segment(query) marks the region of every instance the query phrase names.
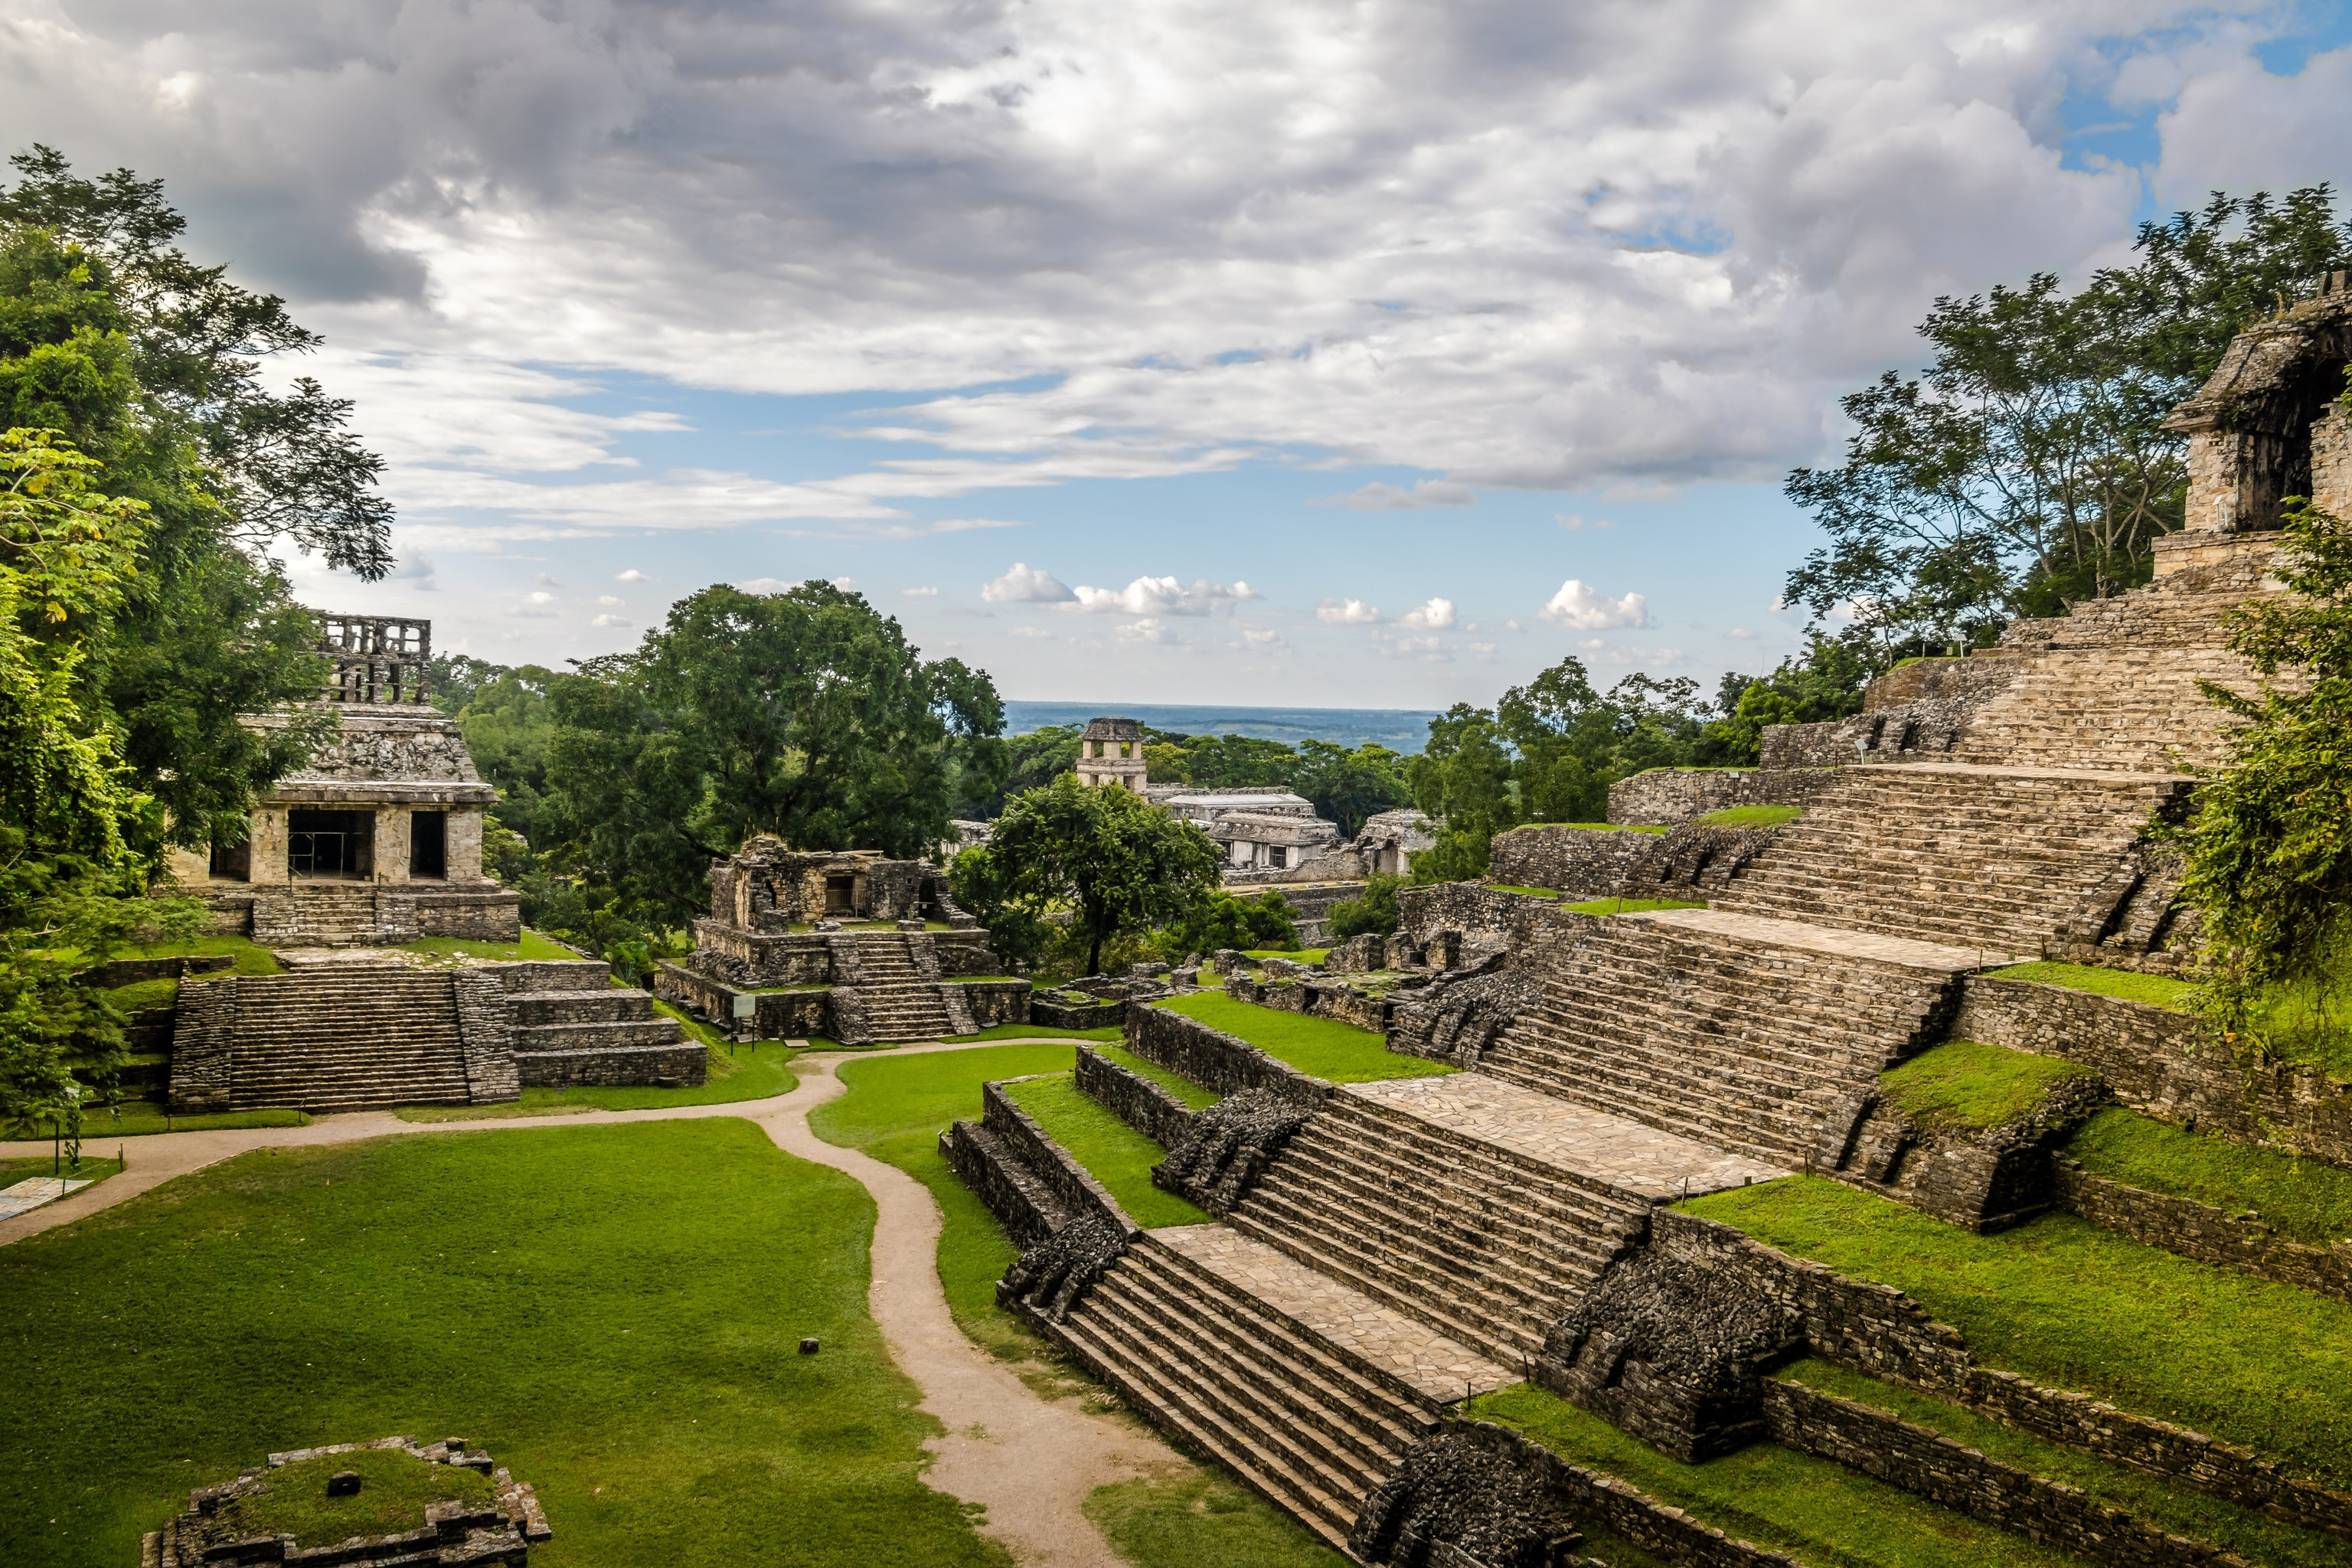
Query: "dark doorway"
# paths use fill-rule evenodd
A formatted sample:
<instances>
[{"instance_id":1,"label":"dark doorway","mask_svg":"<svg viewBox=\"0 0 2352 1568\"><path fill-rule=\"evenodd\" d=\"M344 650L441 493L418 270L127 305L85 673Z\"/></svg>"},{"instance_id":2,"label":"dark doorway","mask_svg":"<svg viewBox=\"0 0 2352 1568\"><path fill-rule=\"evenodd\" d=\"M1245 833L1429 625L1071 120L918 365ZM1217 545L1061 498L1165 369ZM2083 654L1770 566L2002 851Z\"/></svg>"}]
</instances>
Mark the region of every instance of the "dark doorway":
<instances>
[{"instance_id":1,"label":"dark doorway","mask_svg":"<svg viewBox=\"0 0 2352 1568\"><path fill-rule=\"evenodd\" d=\"M446 875L446 812L412 812L409 876L418 879L445 879Z\"/></svg>"},{"instance_id":2,"label":"dark doorway","mask_svg":"<svg viewBox=\"0 0 2352 1568\"><path fill-rule=\"evenodd\" d=\"M250 880L250 845L248 840L234 844L214 843L210 848L209 874L214 878L243 881Z\"/></svg>"},{"instance_id":3,"label":"dark doorway","mask_svg":"<svg viewBox=\"0 0 2352 1568\"><path fill-rule=\"evenodd\" d=\"M297 809L289 813L289 869L293 878L315 879L358 879L369 877L373 870L373 812Z\"/></svg>"},{"instance_id":4,"label":"dark doorway","mask_svg":"<svg viewBox=\"0 0 2352 1568\"><path fill-rule=\"evenodd\" d=\"M846 875L827 876L825 882L825 913L829 916L854 913L854 877Z\"/></svg>"}]
</instances>

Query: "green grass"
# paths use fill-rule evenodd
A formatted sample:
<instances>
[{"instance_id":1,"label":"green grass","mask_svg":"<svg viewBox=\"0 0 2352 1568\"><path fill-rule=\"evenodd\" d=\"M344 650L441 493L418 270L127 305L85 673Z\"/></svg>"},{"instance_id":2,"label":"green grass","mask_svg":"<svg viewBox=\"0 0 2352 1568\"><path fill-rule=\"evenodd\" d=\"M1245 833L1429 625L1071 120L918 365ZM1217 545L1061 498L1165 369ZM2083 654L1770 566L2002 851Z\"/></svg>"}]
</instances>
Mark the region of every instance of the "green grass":
<instances>
[{"instance_id":1,"label":"green grass","mask_svg":"<svg viewBox=\"0 0 2352 1568\"><path fill-rule=\"evenodd\" d=\"M2057 1082L2090 1074L2090 1070L2067 1060L1972 1042L1956 1041L1932 1047L1881 1075L1881 1091L1885 1098L1924 1126L1993 1127L2028 1115Z\"/></svg>"},{"instance_id":2,"label":"green grass","mask_svg":"<svg viewBox=\"0 0 2352 1568\"><path fill-rule=\"evenodd\" d=\"M2045 984L2177 1009L2185 1009L2187 994L2194 988L2189 982L2126 970L2060 963L2034 962L2003 967L1987 972L1990 978Z\"/></svg>"},{"instance_id":3,"label":"green grass","mask_svg":"<svg viewBox=\"0 0 2352 1568\"><path fill-rule=\"evenodd\" d=\"M122 1012L133 1014L145 1010L175 1006L180 980L176 977L165 976L110 988L107 994L109 1000Z\"/></svg>"},{"instance_id":4,"label":"green grass","mask_svg":"<svg viewBox=\"0 0 2352 1568\"><path fill-rule=\"evenodd\" d=\"M1080 1039L1094 1042L1115 1042L1124 1037L1121 1029L1114 1025L1083 1030L1022 1024L993 1026L971 1035L948 1037L950 1043L982 1042L1030 1038Z\"/></svg>"},{"instance_id":5,"label":"green grass","mask_svg":"<svg viewBox=\"0 0 2352 1568\"><path fill-rule=\"evenodd\" d=\"M1790 805L1751 805L1727 808L1705 814L1696 819L1704 826L1740 829L1759 829L1779 826L1798 819L1801 815L1801 807Z\"/></svg>"},{"instance_id":6,"label":"green grass","mask_svg":"<svg viewBox=\"0 0 2352 1568\"><path fill-rule=\"evenodd\" d=\"M2086 1564L2089 1560L2034 1542L1945 1509L1836 1463L1763 1442L1694 1466L1678 1462L1546 1391L1522 1383L1468 1402L1467 1415L1514 1428L1571 1463L1616 1475L1663 1504L1678 1507L1733 1537L1783 1551L1817 1568L2002 1568Z\"/></svg>"},{"instance_id":7,"label":"green grass","mask_svg":"<svg viewBox=\"0 0 2352 1568\"><path fill-rule=\"evenodd\" d=\"M1520 896L1556 900L1561 897L1561 889L1538 888L1528 886L1486 882L1482 885L1492 890Z\"/></svg>"},{"instance_id":8,"label":"green grass","mask_svg":"<svg viewBox=\"0 0 2352 1568\"><path fill-rule=\"evenodd\" d=\"M449 1500L487 1507L496 1500L491 1479L470 1468L420 1460L398 1449L376 1449L300 1459L268 1472L266 1491L226 1506L214 1539L226 1542L257 1535L292 1534L300 1545L313 1548L335 1543L357 1535L374 1535L421 1528L427 1505ZM347 1470L361 1477L361 1489L354 1495L334 1498L325 1495L331 1476Z\"/></svg>"},{"instance_id":9,"label":"green grass","mask_svg":"<svg viewBox=\"0 0 2352 1568\"><path fill-rule=\"evenodd\" d=\"M1115 1045L1105 1045L1097 1053L1150 1080L1168 1090L1193 1110L1203 1110L1218 1101L1222 1096Z\"/></svg>"},{"instance_id":10,"label":"green grass","mask_svg":"<svg viewBox=\"0 0 2352 1568\"><path fill-rule=\"evenodd\" d=\"M1203 992L1155 1004L1240 1038L1301 1072L1334 1083L1351 1083L1451 1074L1455 1068L1429 1059L1387 1051L1383 1036L1328 1018L1319 1018L1239 1001L1221 993Z\"/></svg>"},{"instance_id":11,"label":"green grass","mask_svg":"<svg viewBox=\"0 0 2352 1568\"><path fill-rule=\"evenodd\" d=\"M1329 948L1303 948L1291 950L1243 950L1244 955L1262 962L1267 959L1282 959L1304 964L1321 963L1328 955Z\"/></svg>"},{"instance_id":12,"label":"green grass","mask_svg":"<svg viewBox=\"0 0 2352 1568\"><path fill-rule=\"evenodd\" d=\"M90 1145L117 1139L212 1130L296 1127L309 1124L309 1117L298 1109L281 1108L194 1115L169 1115L161 1101L142 1100L122 1101L114 1115L97 1106L85 1111L85 1142Z\"/></svg>"},{"instance_id":13,"label":"green grass","mask_svg":"<svg viewBox=\"0 0 2352 1568\"><path fill-rule=\"evenodd\" d=\"M724 1051L730 1043L726 1036L715 1026L694 1017L682 1008L658 998L654 998L651 1005L656 1012L678 1023L682 1031L688 1037L699 1041L711 1049Z\"/></svg>"},{"instance_id":14,"label":"green grass","mask_svg":"<svg viewBox=\"0 0 2352 1568\"><path fill-rule=\"evenodd\" d=\"M2007 1427L1959 1406L1810 1357L1782 1371L1780 1377L1899 1415L2000 1462L2084 1490L2099 1502L2127 1512L2167 1531L2217 1544L2271 1568L2338 1568L2346 1557L2345 1543L2317 1532L2270 1520L2247 1508L2168 1483Z\"/></svg>"},{"instance_id":15,"label":"green grass","mask_svg":"<svg viewBox=\"0 0 2352 1568\"><path fill-rule=\"evenodd\" d=\"M1066 1045L1014 1045L903 1057L878 1057L841 1064L835 1071L846 1086L845 1093L810 1111L809 1125L819 1138L838 1146L858 1148L922 1182L939 1205L943 1220L936 1266L951 1313L968 1338L1005 1360L1018 1362L1039 1356L1044 1345L995 1304L993 1286L1018 1253L981 1200L965 1186L937 1150L938 1136L953 1120L980 1120L983 1082L1035 1073L1066 1071L1074 1065L1074 1048Z\"/></svg>"},{"instance_id":16,"label":"green grass","mask_svg":"<svg viewBox=\"0 0 2352 1568\"><path fill-rule=\"evenodd\" d=\"M1166 1156L1166 1148L1134 1130L1114 1113L1078 1090L1072 1077L1065 1074L1033 1079L1008 1085L1005 1092L1056 1143L1108 1189L1138 1225L1147 1229L1212 1223L1212 1216L1187 1201L1152 1185L1150 1171Z\"/></svg>"},{"instance_id":17,"label":"green grass","mask_svg":"<svg viewBox=\"0 0 2352 1568\"><path fill-rule=\"evenodd\" d=\"M2352 989L2337 979L2324 986L2310 983L2274 987L2252 1008L2248 1022L2250 1031L2274 1055L2341 1079L2352 1080Z\"/></svg>"},{"instance_id":18,"label":"green grass","mask_svg":"<svg viewBox=\"0 0 2352 1568\"><path fill-rule=\"evenodd\" d=\"M774 1042L737 1044L731 1056L724 1047L709 1049L704 1085L667 1089L656 1087L602 1087L525 1088L518 1101L502 1104L402 1107L395 1113L401 1120L415 1122L436 1122L563 1114L589 1110L621 1110L726 1103L765 1099L791 1092L798 1081L789 1066L796 1053L792 1047Z\"/></svg>"},{"instance_id":19,"label":"green grass","mask_svg":"<svg viewBox=\"0 0 2352 1568\"><path fill-rule=\"evenodd\" d=\"M1621 825L1603 822L1529 822L1519 826L1528 827L1569 828L1581 831L1635 832L1662 835L1671 830L1666 825Z\"/></svg>"},{"instance_id":20,"label":"green grass","mask_svg":"<svg viewBox=\"0 0 2352 1568\"><path fill-rule=\"evenodd\" d=\"M527 928L521 929L519 942L509 943L458 938L425 938L400 945L399 951L422 954L502 961L579 961L582 955Z\"/></svg>"},{"instance_id":21,"label":"green grass","mask_svg":"<svg viewBox=\"0 0 2352 1568\"><path fill-rule=\"evenodd\" d=\"M2296 1472L2343 1486L2352 1469L2352 1305L2242 1274L2193 1262L2068 1215L2052 1215L1994 1236L1978 1236L1938 1222L1907 1206L1822 1178L1793 1177L1692 1199L1681 1207L1739 1228L1770 1246L1913 1295L1937 1320L1959 1328L1980 1363L2040 1383L2093 1394L2133 1413L2187 1426L2280 1459Z\"/></svg>"},{"instance_id":22,"label":"green grass","mask_svg":"<svg viewBox=\"0 0 2352 1568\"><path fill-rule=\"evenodd\" d=\"M1601 916L1706 907L1705 903L1675 900L1624 899L1611 898L1595 900L1563 906L1571 911Z\"/></svg>"},{"instance_id":23,"label":"green grass","mask_svg":"<svg viewBox=\"0 0 2352 1568\"><path fill-rule=\"evenodd\" d=\"M227 956L233 961L228 973L242 974L272 974L283 972L283 967L268 949L242 935L212 934L175 942L158 943L122 949L115 956L125 959L199 956Z\"/></svg>"},{"instance_id":24,"label":"green grass","mask_svg":"<svg viewBox=\"0 0 2352 1568\"><path fill-rule=\"evenodd\" d=\"M0 1190L28 1178L58 1175L71 1181L99 1182L119 1173L123 1166L113 1158L94 1158L87 1142L79 1169L71 1168L60 1159L46 1154L36 1157L0 1159Z\"/></svg>"},{"instance_id":25,"label":"green grass","mask_svg":"<svg viewBox=\"0 0 2352 1568\"><path fill-rule=\"evenodd\" d=\"M0 1560L16 1568L112 1567L136 1559L139 1534L184 1507L189 1488L229 1479L275 1449L380 1437L464 1436L536 1488L556 1535L531 1552L534 1568L731 1568L745 1563L965 1568L1009 1562L974 1534L957 1501L923 1485L921 1441L937 1429L866 1312L873 1204L849 1176L787 1156L750 1122L723 1120L414 1136L247 1155L177 1181L90 1218L0 1249L0 1327L16 1418L0 1425L0 1464L14 1479L0 1521ZM822 1341L819 1355L793 1353L802 1335Z\"/></svg>"},{"instance_id":26,"label":"green grass","mask_svg":"<svg viewBox=\"0 0 2352 1568\"><path fill-rule=\"evenodd\" d=\"M1188 1568L1347 1568L1348 1559L1328 1548L1300 1524L1217 1472L1194 1470L1171 1476L1150 1476L1095 1489L1083 1505L1087 1517L1097 1524L1116 1552L1132 1563L1183 1564Z\"/></svg>"},{"instance_id":27,"label":"green grass","mask_svg":"<svg viewBox=\"0 0 2352 1568\"><path fill-rule=\"evenodd\" d=\"M2252 1210L2282 1236L2317 1246L2352 1237L2352 1173L2313 1159L2188 1131L2125 1108L2112 1106L2098 1112L2076 1134L2066 1150L2091 1173L2129 1185L2210 1205L2234 1215Z\"/></svg>"}]
</instances>

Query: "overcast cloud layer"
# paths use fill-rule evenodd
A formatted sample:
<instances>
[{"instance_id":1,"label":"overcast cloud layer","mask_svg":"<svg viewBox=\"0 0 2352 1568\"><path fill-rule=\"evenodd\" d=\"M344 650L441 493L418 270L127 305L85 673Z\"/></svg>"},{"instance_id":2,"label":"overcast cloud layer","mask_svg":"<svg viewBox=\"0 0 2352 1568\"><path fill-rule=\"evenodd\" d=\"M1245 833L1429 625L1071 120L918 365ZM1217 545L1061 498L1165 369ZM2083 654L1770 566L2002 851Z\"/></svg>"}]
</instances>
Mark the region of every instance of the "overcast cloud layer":
<instances>
[{"instance_id":1,"label":"overcast cloud layer","mask_svg":"<svg viewBox=\"0 0 2352 1568\"><path fill-rule=\"evenodd\" d=\"M2121 258L2136 216L2230 189L2344 178L2352 114L2352 53L2259 54L2313 24L2286 7L2038 3L1252 4L672 4L0 0L0 136L165 176L200 252L288 295L331 340L323 372L394 462L414 598L454 585L453 560L474 562L445 636L546 657L625 645L670 593L712 580L838 574L844 563L790 539L862 541L860 586L1030 696L1113 694L1056 681L1071 647L1100 648L1127 696L1167 698L1265 659L1312 656L1331 684L1282 700L1377 700L1349 649L1426 667L1496 658L1517 679L1586 632L1629 660L1769 663L1794 630L1766 619L1769 581L1691 586L1711 564L1580 530L1583 499L1763 483L1832 449L1835 394L1911 355L1911 329L1935 294ZM1354 575L1206 519L1186 552L1106 521L1079 540L1043 490L1320 470L1266 504L1320 540L1443 538L1455 558L1509 539L1515 565ZM743 398L851 395L789 453L710 436L709 416L581 395L614 374ZM602 541L653 530L672 563L593 555L615 595L533 585ZM1456 668L1391 684L1399 704L1491 693L1498 677ZM1531 562L1521 533L1538 513L1554 554ZM1679 649L1640 638L1675 615Z\"/></svg>"}]
</instances>

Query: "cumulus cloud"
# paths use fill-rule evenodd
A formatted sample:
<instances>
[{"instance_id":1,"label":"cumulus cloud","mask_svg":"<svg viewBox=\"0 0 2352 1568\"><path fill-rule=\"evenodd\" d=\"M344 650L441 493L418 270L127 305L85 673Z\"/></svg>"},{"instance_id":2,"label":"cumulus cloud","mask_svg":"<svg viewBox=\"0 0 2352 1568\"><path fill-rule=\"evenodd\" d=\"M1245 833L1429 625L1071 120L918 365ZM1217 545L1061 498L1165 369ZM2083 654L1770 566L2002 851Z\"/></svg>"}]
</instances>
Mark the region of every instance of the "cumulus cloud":
<instances>
[{"instance_id":1,"label":"cumulus cloud","mask_svg":"<svg viewBox=\"0 0 2352 1568\"><path fill-rule=\"evenodd\" d=\"M607 629L628 629L632 624L623 617L610 614L600 614L593 618L591 625L594 627Z\"/></svg>"},{"instance_id":2,"label":"cumulus cloud","mask_svg":"<svg viewBox=\"0 0 2352 1568\"><path fill-rule=\"evenodd\" d=\"M934 586L918 586L901 590L902 596L922 598L938 597L940 590Z\"/></svg>"},{"instance_id":3,"label":"cumulus cloud","mask_svg":"<svg viewBox=\"0 0 2352 1568\"><path fill-rule=\"evenodd\" d=\"M1567 579L1538 613L1546 620L1577 629L1591 630L1643 626L1647 622L1645 595L1632 592L1615 599L1577 579Z\"/></svg>"},{"instance_id":4,"label":"cumulus cloud","mask_svg":"<svg viewBox=\"0 0 2352 1568\"><path fill-rule=\"evenodd\" d=\"M798 585L797 583L771 576L763 576L737 582L734 585L739 591L748 594L762 595L780 594Z\"/></svg>"},{"instance_id":5,"label":"cumulus cloud","mask_svg":"<svg viewBox=\"0 0 2352 1568\"><path fill-rule=\"evenodd\" d=\"M631 584L650 584L656 580L635 568L631 568L615 574L614 581Z\"/></svg>"},{"instance_id":6,"label":"cumulus cloud","mask_svg":"<svg viewBox=\"0 0 2352 1568\"><path fill-rule=\"evenodd\" d=\"M1316 612L1318 619L1327 624L1339 625L1361 625L1377 624L1382 618L1378 609L1364 601L1353 598L1341 599L1325 598L1319 605Z\"/></svg>"},{"instance_id":7,"label":"cumulus cloud","mask_svg":"<svg viewBox=\"0 0 2352 1568\"><path fill-rule=\"evenodd\" d=\"M1475 494L1471 486L1448 479L1423 479L1406 489L1376 480L1348 493L1311 499L1309 505L1341 505L1359 510L1412 510L1437 506L1464 506L1475 503Z\"/></svg>"},{"instance_id":8,"label":"cumulus cloud","mask_svg":"<svg viewBox=\"0 0 2352 1568\"><path fill-rule=\"evenodd\" d=\"M1173 615L1203 616L1222 606L1259 597L1259 594L1242 580L1228 585L1199 578L1187 586L1172 576L1138 576L1121 590L1079 585L1073 595L1081 609L1142 616Z\"/></svg>"},{"instance_id":9,"label":"cumulus cloud","mask_svg":"<svg viewBox=\"0 0 2352 1568\"><path fill-rule=\"evenodd\" d=\"M1032 569L1024 563L1016 563L1003 574L982 586L982 595L983 600L993 603L1058 603L1074 601L1077 596L1045 569Z\"/></svg>"},{"instance_id":10,"label":"cumulus cloud","mask_svg":"<svg viewBox=\"0 0 2352 1568\"><path fill-rule=\"evenodd\" d=\"M1453 626L1455 622L1455 606L1453 601L1443 597L1433 597L1423 605L1401 616L1397 624L1403 626L1428 629L1442 629Z\"/></svg>"},{"instance_id":11,"label":"cumulus cloud","mask_svg":"<svg viewBox=\"0 0 2352 1568\"><path fill-rule=\"evenodd\" d=\"M1754 630L1747 627L1734 626L1726 634L1727 637L1738 640L1753 640L1759 635Z\"/></svg>"},{"instance_id":12,"label":"cumulus cloud","mask_svg":"<svg viewBox=\"0 0 2352 1568\"><path fill-rule=\"evenodd\" d=\"M1171 643L1178 640L1172 629L1156 617L1148 617L1116 628L1115 635L1122 640L1157 644Z\"/></svg>"}]
</instances>

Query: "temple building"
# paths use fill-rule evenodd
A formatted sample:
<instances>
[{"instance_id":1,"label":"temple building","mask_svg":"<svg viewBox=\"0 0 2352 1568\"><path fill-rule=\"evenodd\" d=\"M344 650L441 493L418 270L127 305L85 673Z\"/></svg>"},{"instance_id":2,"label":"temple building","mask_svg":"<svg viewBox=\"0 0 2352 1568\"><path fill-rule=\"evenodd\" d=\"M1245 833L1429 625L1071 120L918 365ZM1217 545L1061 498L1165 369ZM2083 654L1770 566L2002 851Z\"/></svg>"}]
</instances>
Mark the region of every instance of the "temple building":
<instances>
[{"instance_id":1,"label":"temple building","mask_svg":"<svg viewBox=\"0 0 2352 1568\"><path fill-rule=\"evenodd\" d=\"M1076 768L1080 784L1089 786L1109 785L1139 794L1145 793L1148 765L1144 757L1142 727L1137 720L1121 717L1098 717L1091 720L1081 735Z\"/></svg>"},{"instance_id":2,"label":"temple building","mask_svg":"<svg viewBox=\"0 0 2352 1568\"><path fill-rule=\"evenodd\" d=\"M484 819L497 794L477 773L455 722L426 703L431 623L421 619L323 614L319 650L331 664L320 700L339 721L310 763L281 780L257 801L244 842L215 844L209 853L173 850L169 869L181 889L210 904L221 927L276 945L388 945L436 935L513 942L520 936L519 897L484 874L481 863ZM257 730L285 725L289 716L279 712L245 721Z\"/></svg>"}]
</instances>

